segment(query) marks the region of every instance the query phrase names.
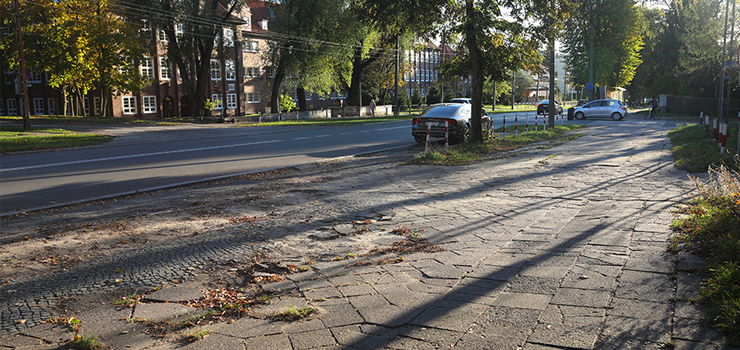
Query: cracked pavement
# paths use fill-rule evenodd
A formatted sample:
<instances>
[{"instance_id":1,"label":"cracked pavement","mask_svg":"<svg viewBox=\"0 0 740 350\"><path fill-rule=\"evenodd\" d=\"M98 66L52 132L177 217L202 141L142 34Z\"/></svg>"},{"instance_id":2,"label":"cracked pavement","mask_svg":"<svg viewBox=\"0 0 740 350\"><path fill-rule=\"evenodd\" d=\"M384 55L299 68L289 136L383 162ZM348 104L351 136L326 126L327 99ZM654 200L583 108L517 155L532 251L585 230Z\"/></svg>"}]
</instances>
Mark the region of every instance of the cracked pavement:
<instances>
[{"instance_id":1,"label":"cracked pavement","mask_svg":"<svg viewBox=\"0 0 740 350\"><path fill-rule=\"evenodd\" d=\"M690 302L701 278L690 270L702 264L694 255L666 251L674 207L691 196L693 188L686 173L674 167L666 135L675 122L628 120L621 122L597 121L575 132L587 133L583 138L549 149L534 149L507 157L459 167L406 166L397 162L419 150L396 152L395 156L375 155L297 169L290 175L303 181L273 183L280 194L262 199L239 192L241 187L257 186L253 180L238 179L204 187L153 195L145 200L162 207L187 194L189 204L220 192L233 200L219 204L219 214L208 219L200 234L114 254L96 262L9 283L0 288L0 323L7 336L0 340L0 348L58 347L61 328L46 324L34 326L44 319L60 295L83 295L100 289L133 288L152 289L174 280L189 288L205 290L203 265L209 262L236 261L257 253L280 256L284 262L300 264L310 259L310 271L286 275L281 282L261 283L262 291L277 293L272 306L309 305L320 312L299 322L278 321L251 314L233 321L195 327L212 332L205 339L186 344L171 338L159 338L127 328L127 321L141 305L128 309L108 305L82 312L76 316L107 344L115 348L162 349L433 349L453 347L467 349L658 349L675 342L677 349L727 349L724 338L701 320L701 308ZM391 231L398 226L408 227L445 251L361 257L401 239ZM265 220L236 224L222 217L268 215ZM353 234L350 222L365 223L366 231ZM403 261L379 264L378 260L402 257Z\"/></svg>"}]
</instances>

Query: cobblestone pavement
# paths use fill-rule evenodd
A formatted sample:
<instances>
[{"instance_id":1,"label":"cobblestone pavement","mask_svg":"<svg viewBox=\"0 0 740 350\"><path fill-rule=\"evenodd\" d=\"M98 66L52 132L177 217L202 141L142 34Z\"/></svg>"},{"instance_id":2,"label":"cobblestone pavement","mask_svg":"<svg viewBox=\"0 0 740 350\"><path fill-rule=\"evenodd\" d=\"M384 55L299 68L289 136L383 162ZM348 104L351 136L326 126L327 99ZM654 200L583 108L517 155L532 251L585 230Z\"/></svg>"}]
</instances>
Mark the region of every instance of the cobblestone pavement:
<instances>
[{"instance_id":1,"label":"cobblestone pavement","mask_svg":"<svg viewBox=\"0 0 740 350\"><path fill-rule=\"evenodd\" d=\"M275 233L269 241L256 241L216 233L108 258L105 262L0 287L0 306L3 331L21 331L23 341L53 342L53 337L29 327L46 317L44 310L59 293L86 293L93 289L123 286L151 287L161 285L161 281L197 276L199 266L213 259L231 259L262 248L298 260L308 251L324 253L308 271L290 276L284 281L261 285L268 292L293 291L293 297L276 298L271 308L306 303L321 310L318 315L299 322L284 322L249 316L232 322L205 326L213 334L189 345L145 336L121 339L111 332L102 341L119 346L146 349L436 349L453 347L467 349L659 349L674 343L677 349L726 349L722 336L702 322L700 308L689 301L701 278L690 271L702 263L693 255L666 251L675 204L690 198L692 187L686 173L674 168L666 135L675 122L631 120L622 122L594 122L582 132L589 134L564 145L472 165L446 168L392 164L366 172L359 164L351 177L307 184L305 190L317 194L311 203L294 207L292 219L332 212L320 218L325 222L374 218L369 234L328 235L320 225L299 225L294 220L270 229ZM343 257L399 240L390 230L402 225L446 250L404 255L404 262L389 264L358 264L358 259L333 261L332 256ZM112 326L132 313L109 307L106 311L78 316L83 323L104 320ZM0 339L0 347L21 344L21 337ZM24 325L14 322L19 317L30 319Z\"/></svg>"}]
</instances>

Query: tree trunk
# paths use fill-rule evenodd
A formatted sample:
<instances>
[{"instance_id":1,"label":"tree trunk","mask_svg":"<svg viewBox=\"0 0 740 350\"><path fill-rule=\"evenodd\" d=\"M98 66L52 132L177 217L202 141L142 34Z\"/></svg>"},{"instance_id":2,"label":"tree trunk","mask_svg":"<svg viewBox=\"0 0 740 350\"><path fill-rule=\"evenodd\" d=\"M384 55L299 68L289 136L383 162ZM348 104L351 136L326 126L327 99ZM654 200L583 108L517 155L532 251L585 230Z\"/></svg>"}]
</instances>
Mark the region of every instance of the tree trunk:
<instances>
[{"instance_id":1,"label":"tree trunk","mask_svg":"<svg viewBox=\"0 0 740 350\"><path fill-rule=\"evenodd\" d=\"M287 52L283 51L277 67L273 81L271 97L271 113L279 113L281 108L280 104L280 100L281 84L285 77L284 56Z\"/></svg>"},{"instance_id":2,"label":"tree trunk","mask_svg":"<svg viewBox=\"0 0 740 350\"><path fill-rule=\"evenodd\" d=\"M304 90L306 89L301 86L296 87L296 92L298 103L299 112L300 111L307 111L306 91Z\"/></svg>"},{"instance_id":3,"label":"tree trunk","mask_svg":"<svg viewBox=\"0 0 740 350\"><path fill-rule=\"evenodd\" d=\"M548 116L548 123L551 128L555 126L555 72L555 39L551 35L549 42L548 48L549 58L549 93Z\"/></svg>"},{"instance_id":4,"label":"tree trunk","mask_svg":"<svg viewBox=\"0 0 740 350\"><path fill-rule=\"evenodd\" d=\"M480 144L483 142L482 133L482 115L481 111L482 105L483 71L483 64L482 55L478 46L476 37L472 21L475 17L473 0L466 0L466 14L467 20L464 27L465 33L465 39L470 55L472 68L471 71L471 103L470 142Z\"/></svg>"},{"instance_id":5,"label":"tree trunk","mask_svg":"<svg viewBox=\"0 0 740 350\"><path fill-rule=\"evenodd\" d=\"M354 53L352 75L351 77L350 88L348 92L347 103L348 106L358 106L359 104L361 91L360 87L363 67L361 47L356 47Z\"/></svg>"}]
</instances>

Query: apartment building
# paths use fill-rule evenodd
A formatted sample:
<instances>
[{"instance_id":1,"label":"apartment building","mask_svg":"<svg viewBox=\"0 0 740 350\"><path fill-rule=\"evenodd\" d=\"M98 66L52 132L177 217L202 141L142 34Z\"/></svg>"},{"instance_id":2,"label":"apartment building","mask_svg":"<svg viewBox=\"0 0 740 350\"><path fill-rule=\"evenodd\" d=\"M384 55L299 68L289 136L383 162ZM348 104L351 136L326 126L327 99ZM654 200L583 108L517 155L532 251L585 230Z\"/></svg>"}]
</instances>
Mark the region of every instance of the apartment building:
<instances>
[{"instance_id":1,"label":"apartment building","mask_svg":"<svg viewBox=\"0 0 740 350\"><path fill-rule=\"evenodd\" d=\"M440 64L454 56L455 52L449 45L436 45L431 42L427 42L420 50L405 50L404 55L408 69L404 80L406 83L404 87L409 97L412 96L414 90L418 88L422 97L427 96L432 86L440 87L444 83L446 89L452 89L454 97L458 97L467 96L470 92L470 77L460 80L444 79L439 69Z\"/></svg>"},{"instance_id":2,"label":"apartment building","mask_svg":"<svg viewBox=\"0 0 740 350\"><path fill-rule=\"evenodd\" d=\"M264 1L250 1L248 6L238 13L231 14L227 20L228 28L224 28L224 46L233 48L231 56L222 61L214 58L210 60L211 75L207 85L207 98L216 102L211 115L228 117L246 115L269 111L265 88L266 82L275 74L263 61L263 52L268 48L270 11ZM168 39L163 31L145 25L141 30L151 32L150 36L157 48L152 56L143 57L137 69L142 76L151 79L152 83L143 88L140 93L125 93L119 96L108 96L107 115L122 118L152 118L183 117L192 116L192 98L187 93L177 68L167 57L166 46ZM68 97L67 110L62 112L62 93L48 86L50 75L28 70L27 75L29 100L31 105L30 115L49 115L72 114L72 108L77 115L103 115L100 92L94 90L82 97L82 104ZM5 72L0 89L0 115L23 115L23 108L19 80L13 72ZM221 12L226 13L226 7L220 6Z\"/></svg>"}]
</instances>

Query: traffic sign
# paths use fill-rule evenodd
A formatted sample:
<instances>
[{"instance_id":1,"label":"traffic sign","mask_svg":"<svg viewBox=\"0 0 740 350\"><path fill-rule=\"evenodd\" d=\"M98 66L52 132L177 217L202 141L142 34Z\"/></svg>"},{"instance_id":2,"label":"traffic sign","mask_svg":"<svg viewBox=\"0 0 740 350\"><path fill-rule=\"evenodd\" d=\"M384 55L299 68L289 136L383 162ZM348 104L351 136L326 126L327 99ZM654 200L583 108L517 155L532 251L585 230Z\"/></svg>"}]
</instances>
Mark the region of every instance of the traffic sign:
<instances>
[{"instance_id":1,"label":"traffic sign","mask_svg":"<svg viewBox=\"0 0 740 350\"><path fill-rule=\"evenodd\" d=\"M585 84L585 88L590 91L591 90L595 89L593 88L595 87L593 82L588 82Z\"/></svg>"}]
</instances>

